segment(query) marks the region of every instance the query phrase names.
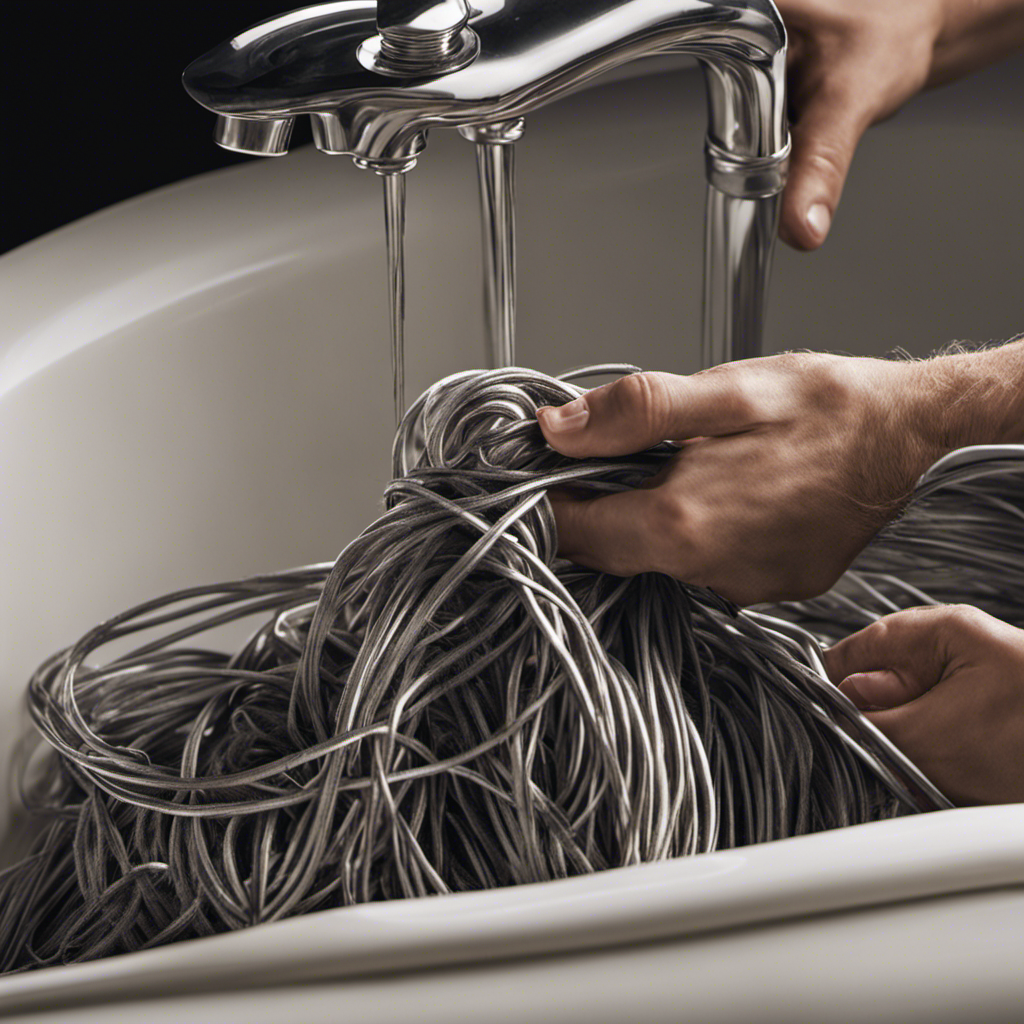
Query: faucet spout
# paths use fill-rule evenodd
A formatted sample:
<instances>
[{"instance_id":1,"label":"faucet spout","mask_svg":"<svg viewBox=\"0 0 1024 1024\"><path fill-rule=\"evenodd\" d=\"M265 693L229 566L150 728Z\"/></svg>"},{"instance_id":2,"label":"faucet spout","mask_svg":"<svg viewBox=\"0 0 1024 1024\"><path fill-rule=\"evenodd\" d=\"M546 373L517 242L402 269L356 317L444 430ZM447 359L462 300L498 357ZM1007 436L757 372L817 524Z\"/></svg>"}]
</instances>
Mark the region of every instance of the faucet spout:
<instances>
[{"instance_id":1,"label":"faucet spout","mask_svg":"<svg viewBox=\"0 0 1024 1024\"><path fill-rule=\"evenodd\" d=\"M184 87L195 100L215 113L239 119L284 120L305 113L332 123L330 152L385 160L408 147L410 138L432 127L458 127L512 120L554 101L592 76L647 55L672 51L692 54L705 65L709 91L709 152L722 183L764 193L772 185L766 167L758 167L745 184L730 163L777 159L785 144L784 73L785 31L771 0L581 0L553 5L549 0L478 0L475 15L463 22L464 0L435 3L388 0L344 0L297 10L247 30L192 63L184 73ZM470 63L450 71L443 55L430 64L431 47L450 50L454 36L471 29L479 51ZM417 66L401 77L393 66L383 74L378 64L404 41ZM366 51L376 38L377 65Z\"/></svg>"},{"instance_id":2,"label":"faucet spout","mask_svg":"<svg viewBox=\"0 0 1024 1024\"><path fill-rule=\"evenodd\" d=\"M688 53L702 64L707 85L708 121L705 150L709 191L709 238L716 259L758 281L763 294L773 244L778 194L784 186L789 152L785 99L786 31L772 0L514 0L442 0L343 0L301 9L252 27L193 62L184 73L184 87L197 102L219 115L218 142L230 148L276 156L286 151L291 124L298 114L312 117L315 143L324 153L349 155L361 166L387 173L412 167L431 127L467 129L512 122L556 100L598 74L651 54ZM712 319L711 306L725 307L727 324L714 343L705 342L705 360L729 358L739 345L745 353L760 348L762 293L749 309L739 310L731 297L706 296L705 325ZM735 203L761 202L756 214ZM749 294L748 288L732 288L729 295Z\"/></svg>"}]
</instances>

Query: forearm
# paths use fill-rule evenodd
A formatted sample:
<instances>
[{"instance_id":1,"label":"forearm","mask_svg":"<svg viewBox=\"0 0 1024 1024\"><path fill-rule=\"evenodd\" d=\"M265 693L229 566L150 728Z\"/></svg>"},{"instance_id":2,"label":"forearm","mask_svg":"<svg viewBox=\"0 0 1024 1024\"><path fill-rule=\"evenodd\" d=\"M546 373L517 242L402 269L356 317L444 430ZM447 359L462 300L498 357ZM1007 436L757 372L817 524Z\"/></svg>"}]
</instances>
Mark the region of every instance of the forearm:
<instances>
[{"instance_id":1,"label":"forearm","mask_svg":"<svg viewBox=\"0 0 1024 1024\"><path fill-rule=\"evenodd\" d=\"M1003 57L1024 46L1024 0L945 0L944 24L935 43L933 64L928 85L939 85Z\"/></svg>"},{"instance_id":2,"label":"forearm","mask_svg":"<svg viewBox=\"0 0 1024 1024\"><path fill-rule=\"evenodd\" d=\"M923 428L935 445L946 450L972 444L1024 442L1024 337L993 348L936 357L919 364L921 420Z\"/></svg>"}]
</instances>

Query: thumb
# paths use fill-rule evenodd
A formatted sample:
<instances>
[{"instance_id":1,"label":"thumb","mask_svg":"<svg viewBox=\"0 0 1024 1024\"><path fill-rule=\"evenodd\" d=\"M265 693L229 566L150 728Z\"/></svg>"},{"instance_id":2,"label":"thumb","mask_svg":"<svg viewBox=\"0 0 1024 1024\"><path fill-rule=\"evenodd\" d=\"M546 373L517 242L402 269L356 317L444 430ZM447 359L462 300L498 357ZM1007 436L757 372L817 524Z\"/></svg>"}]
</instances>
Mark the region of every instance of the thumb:
<instances>
[{"instance_id":1,"label":"thumb","mask_svg":"<svg viewBox=\"0 0 1024 1024\"><path fill-rule=\"evenodd\" d=\"M590 391L561 407L538 408L538 421L548 443L559 452L576 458L623 455L641 451L667 439L717 435L741 430L750 423L749 407L738 382L738 371L724 369L688 377L656 372L636 373Z\"/></svg>"},{"instance_id":2,"label":"thumb","mask_svg":"<svg viewBox=\"0 0 1024 1024\"><path fill-rule=\"evenodd\" d=\"M829 78L813 93L801 112L799 119L791 128L792 149L788 181L783 197L780 219L780 238L795 248L809 250L817 249L829 234L855 150L871 119L862 90L857 90L840 80Z\"/></svg>"},{"instance_id":3,"label":"thumb","mask_svg":"<svg viewBox=\"0 0 1024 1024\"><path fill-rule=\"evenodd\" d=\"M915 675L908 679L904 674L892 669L882 669L871 671L852 673L840 682L838 687L860 710L873 710L891 708L908 703L927 692L928 687L923 685L919 677Z\"/></svg>"},{"instance_id":4,"label":"thumb","mask_svg":"<svg viewBox=\"0 0 1024 1024\"><path fill-rule=\"evenodd\" d=\"M908 703L923 695L942 679L949 662L949 655L944 638L945 609L940 606L910 609L886 616L839 642L824 654L825 665L831 680L861 709L892 708Z\"/></svg>"}]
</instances>

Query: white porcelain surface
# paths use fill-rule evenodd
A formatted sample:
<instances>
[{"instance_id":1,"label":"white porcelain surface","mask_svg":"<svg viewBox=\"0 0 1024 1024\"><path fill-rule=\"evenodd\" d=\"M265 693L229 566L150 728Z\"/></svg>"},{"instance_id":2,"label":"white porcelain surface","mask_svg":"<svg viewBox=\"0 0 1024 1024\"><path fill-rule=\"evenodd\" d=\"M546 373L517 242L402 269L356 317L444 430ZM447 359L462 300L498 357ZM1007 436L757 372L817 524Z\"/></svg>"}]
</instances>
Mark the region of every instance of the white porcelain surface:
<instances>
[{"instance_id":1,"label":"white porcelain surface","mask_svg":"<svg viewBox=\"0 0 1024 1024\"><path fill-rule=\"evenodd\" d=\"M682 942L646 943L559 957L524 958L477 966L369 976L358 980L225 993L180 992L160 1000L83 1006L17 1016L20 1024L281 1024L349 1024L514 1024L678 1024L689 1021L713 1024L1017 1024L1021 1017L1020 920L1024 910L1024 892L1018 887L841 914L794 918L768 926L728 930Z\"/></svg>"},{"instance_id":2,"label":"white porcelain surface","mask_svg":"<svg viewBox=\"0 0 1024 1024\"><path fill-rule=\"evenodd\" d=\"M226 935L61 969L13 977L0 984L0 1013L12 1013L50 999L69 1006L115 993L122 998L176 992L242 988L256 979L264 986L516 958L670 939L680 941L699 933L854 908L1024 883L1024 817L1016 807L964 809L786 840L757 847L604 872L592 877L453 896L373 904L326 912Z\"/></svg>"},{"instance_id":3,"label":"white porcelain surface","mask_svg":"<svg viewBox=\"0 0 1024 1024\"><path fill-rule=\"evenodd\" d=\"M329 558L376 513L387 472L391 412L378 180L342 161L308 151L194 179L90 217L0 258L0 666L0 748L14 741L24 679L40 659L110 613L172 587ZM0 1004L21 1018L50 999L51 1020L697 1020L999 1020L1024 1001L1020 962L1024 868L1024 811L1011 807L960 811L525 889L341 911L146 954L0 981ZM902 345L917 355L956 337L1001 338L1023 328L1020 176L1024 147L1020 60L963 85L921 98L904 115L873 130L859 154L828 249L812 256L780 251L768 333L770 350L807 346L869 354ZM697 368L700 279L702 98L693 75L677 74L593 89L533 117L520 149L520 361L550 371L606 358L683 371ZM471 147L439 132L409 182L409 390L482 360L475 183ZM186 990L330 977L384 967L405 973L248 995L180 996ZM150 1003L70 1010L88 989L96 997L149 995ZM580 950L641 939L659 942L612 951ZM611 148L632 131L634 151ZM484 967L450 964L486 956ZM450 966L409 974L413 964Z\"/></svg>"}]
</instances>

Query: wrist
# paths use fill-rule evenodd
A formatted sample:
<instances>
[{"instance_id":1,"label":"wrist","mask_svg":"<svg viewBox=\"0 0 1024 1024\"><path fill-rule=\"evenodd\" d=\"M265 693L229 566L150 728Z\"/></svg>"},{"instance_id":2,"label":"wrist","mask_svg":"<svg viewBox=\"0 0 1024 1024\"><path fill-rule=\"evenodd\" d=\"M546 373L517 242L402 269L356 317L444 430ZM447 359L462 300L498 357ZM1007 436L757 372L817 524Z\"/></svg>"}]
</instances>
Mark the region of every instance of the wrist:
<instances>
[{"instance_id":1,"label":"wrist","mask_svg":"<svg viewBox=\"0 0 1024 1024\"><path fill-rule=\"evenodd\" d=\"M941 406L925 373L925 363L860 357L838 357L832 367L846 387L846 398L836 405L849 410L846 429L856 438L853 449L857 457L848 465L851 476L848 491L869 514L870 524L874 531L897 514L911 496L917 480L940 457L957 446L953 438L944 436L935 426L941 418Z\"/></svg>"},{"instance_id":2,"label":"wrist","mask_svg":"<svg viewBox=\"0 0 1024 1024\"><path fill-rule=\"evenodd\" d=\"M1024 340L982 350L939 356L913 364L919 429L927 443L945 452L968 445L994 443L1007 443L1024 440Z\"/></svg>"},{"instance_id":3,"label":"wrist","mask_svg":"<svg viewBox=\"0 0 1024 1024\"><path fill-rule=\"evenodd\" d=\"M932 71L929 80L929 85L939 85L1007 55L1024 44L1024 0L942 0L942 26L935 41Z\"/></svg>"},{"instance_id":4,"label":"wrist","mask_svg":"<svg viewBox=\"0 0 1024 1024\"><path fill-rule=\"evenodd\" d=\"M893 411L889 419L890 444L902 449L911 487L932 464L947 453L970 442L965 439L969 432L965 417L960 415L956 400L963 385L958 369L949 364L938 365L938 360L912 361L883 361L888 386L889 404Z\"/></svg>"}]
</instances>

